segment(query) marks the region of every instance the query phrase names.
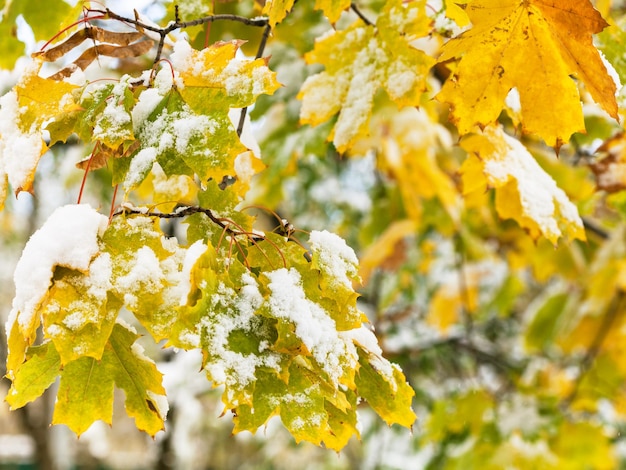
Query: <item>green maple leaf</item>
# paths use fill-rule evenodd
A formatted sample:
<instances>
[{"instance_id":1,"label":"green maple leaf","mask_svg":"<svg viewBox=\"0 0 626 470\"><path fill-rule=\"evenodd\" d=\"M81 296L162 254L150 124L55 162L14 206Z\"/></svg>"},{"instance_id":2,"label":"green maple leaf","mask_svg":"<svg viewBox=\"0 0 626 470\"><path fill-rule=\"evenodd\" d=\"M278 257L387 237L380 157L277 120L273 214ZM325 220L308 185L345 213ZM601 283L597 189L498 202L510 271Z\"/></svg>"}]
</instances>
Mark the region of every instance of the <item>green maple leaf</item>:
<instances>
[{"instance_id":1,"label":"green maple leaf","mask_svg":"<svg viewBox=\"0 0 626 470\"><path fill-rule=\"evenodd\" d=\"M78 435L85 431L95 420L103 420L111 425L114 385L125 392L126 411L135 421L138 428L152 435L163 429L164 412L159 401L164 398L165 392L161 384L162 377L153 362L145 357L134 344L139 335L116 323L100 362L87 357L76 360L63 368L52 424L65 424Z\"/></svg>"},{"instance_id":2,"label":"green maple leaf","mask_svg":"<svg viewBox=\"0 0 626 470\"><path fill-rule=\"evenodd\" d=\"M99 361L91 357L82 357L65 365L62 372L53 416L51 424L65 424L75 433L79 436L84 432L97 420L101 420L110 425L112 424L113 404L113 396L115 381L107 367L110 360L110 354L107 350Z\"/></svg>"},{"instance_id":3,"label":"green maple leaf","mask_svg":"<svg viewBox=\"0 0 626 470\"><path fill-rule=\"evenodd\" d=\"M180 299L176 294L177 283L173 282L181 268L184 254L177 244L168 241L158 227L158 222L147 217L135 217L129 220L118 216L111 224L103 236L103 251L111 256L112 271L111 292L124 301L125 305L149 332L156 341L168 338L177 314L177 307Z\"/></svg>"},{"instance_id":4,"label":"green maple leaf","mask_svg":"<svg viewBox=\"0 0 626 470\"><path fill-rule=\"evenodd\" d=\"M21 14L32 30L36 41L49 39L59 31L75 21L79 16L83 6L79 1L74 7L62 0L21 0L9 2L8 6L2 5L3 15L0 24L0 47L3 52L0 56L0 67L7 69L13 68L17 59L23 56L25 50L24 43L17 38L16 23L17 19Z\"/></svg>"},{"instance_id":5,"label":"green maple leaf","mask_svg":"<svg viewBox=\"0 0 626 470\"><path fill-rule=\"evenodd\" d=\"M360 368L356 377L356 384L359 395L366 399L370 405L385 422L390 425L396 423L406 427L411 427L417 417L411 408L412 398L416 392L407 384L404 376L398 367L389 363L385 360L361 350L359 354L359 360Z\"/></svg>"},{"instance_id":6,"label":"green maple leaf","mask_svg":"<svg viewBox=\"0 0 626 470\"><path fill-rule=\"evenodd\" d=\"M95 420L100 420L111 425L112 419L114 385L123 390L125 394L126 411L135 421L138 428L153 436L162 429L166 411L165 398L165 391L161 384L162 376L152 361L143 355L141 348L134 344L140 335L119 324L115 324L100 360L90 357L81 357L62 366L60 357L51 341L29 349L26 362L18 369L7 399L12 408L20 407L40 396L60 375L60 382L52 422L54 424L65 424L78 435L87 430Z\"/></svg>"},{"instance_id":7,"label":"green maple leaf","mask_svg":"<svg viewBox=\"0 0 626 470\"><path fill-rule=\"evenodd\" d=\"M6 400L13 410L21 407L41 396L45 390L51 386L57 378L61 364L60 356L52 343L47 342L41 345L30 347L27 352L26 361L17 371L8 394Z\"/></svg>"}]
</instances>

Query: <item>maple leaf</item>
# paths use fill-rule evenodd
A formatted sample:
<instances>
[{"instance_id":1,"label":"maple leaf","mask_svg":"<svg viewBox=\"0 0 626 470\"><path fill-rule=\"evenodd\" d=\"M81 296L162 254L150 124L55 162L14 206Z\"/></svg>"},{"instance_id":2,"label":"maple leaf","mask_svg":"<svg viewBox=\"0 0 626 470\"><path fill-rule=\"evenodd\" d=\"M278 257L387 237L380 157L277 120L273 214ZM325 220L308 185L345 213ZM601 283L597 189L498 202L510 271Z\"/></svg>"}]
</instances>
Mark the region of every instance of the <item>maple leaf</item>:
<instances>
[{"instance_id":1,"label":"maple leaf","mask_svg":"<svg viewBox=\"0 0 626 470\"><path fill-rule=\"evenodd\" d=\"M617 119L616 87L592 41L592 34L599 32L608 25L588 0L475 0L467 4L466 11L474 27L444 45L439 61L443 62L460 57L458 65L436 98L452 106L452 119L461 134L466 134L477 124L484 126L494 122L503 108L504 101L511 89L516 88L519 94L523 118L523 131L539 135L548 145L558 148L575 132L584 132L585 128L579 94L573 75L585 84L593 99L613 117Z\"/></svg>"},{"instance_id":2,"label":"maple leaf","mask_svg":"<svg viewBox=\"0 0 626 470\"><path fill-rule=\"evenodd\" d=\"M267 0L263 8L262 13L269 16L269 25L273 28L276 24L281 22L292 8L295 3L295 0Z\"/></svg>"},{"instance_id":3,"label":"maple leaf","mask_svg":"<svg viewBox=\"0 0 626 470\"><path fill-rule=\"evenodd\" d=\"M339 112L331 137L339 153L348 150L358 136L366 134L375 94L380 87L384 87L391 99L400 106L417 106L422 92L426 89L426 77L434 61L422 51L412 47L409 41L429 33L430 21L425 14L425 1L416 1L404 6L398 1L389 1L378 18L376 27L358 20L345 30L336 32L316 41L314 50L306 54L305 58L308 63L320 63L326 66L325 71L307 78L297 96L302 100L301 123L316 125L320 124Z\"/></svg>"},{"instance_id":4,"label":"maple leaf","mask_svg":"<svg viewBox=\"0 0 626 470\"><path fill-rule=\"evenodd\" d=\"M12 408L19 408L38 397L60 376L60 382L52 422L54 424L65 424L78 435L87 430L95 420L102 420L110 425L112 421L114 386L124 390L127 413L134 418L138 428L152 435L163 429L163 424L167 410L165 391L161 384L162 378L154 363L143 354L142 348L134 344L139 337L137 333L116 322L108 339L100 360L85 356L62 365L59 355L51 341L29 349L26 361L17 372L7 399Z\"/></svg>"},{"instance_id":5,"label":"maple leaf","mask_svg":"<svg viewBox=\"0 0 626 470\"><path fill-rule=\"evenodd\" d=\"M119 164L119 175L114 179L124 181L124 190L129 191L137 187L148 175L155 161L159 163L167 176L196 174L204 182L212 178L220 182L224 176L242 176L242 184L235 186L241 194L246 191L251 174L259 170L262 166L245 155L246 148L241 142L229 117L230 109L250 106L263 93L271 94L280 86L263 59L247 60L234 58L241 42L237 41L217 43L201 51L194 50L184 41L178 41L172 59L178 70L175 79L182 80L184 86L177 87L168 70L161 70L156 76L155 87L142 92L133 111L133 124L137 138L142 143L133 155Z\"/></svg>"},{"instance_id":6,"label":"maple leaf","mask_svg":"<svg viewBox=\"0 0 626 470\"><path fill-rule=\"evenodd\" d=\"M98 237L106 228L107 218L85 205L69 205L58 208L38 231L34 233L25 247L15 270L16 292L7 324L8 342L10 351L7 360L7 374L10 378L23 362L26 348L35 342L37 330L41 322L41 308L44 303L55 273L59 266L80 272L87 272L92 259L97 255L99 250Z\"/></svg>"},{"instance_id":7,"label":"maple leaf","mask_svg":"<svg viewBox=\"0 0 626 470\"><path fill-rule=\"evenodd\" d=\"M460 145L471 154L462 166L464 196L477 190L484 191L485 184L496 189L496 209L501 218L513 218L535 239L541 234L554 244L563 233L569 237L585 240L584 228L576 207L519 141L505 134L501 126L487 126L483 132L471 135L464 139Z\"/></svg>"},{"instance_id":8,"label":"maple leaf","mask_svg":"<svg viewBox=\"0 0 626 470\"><path fill-rule=\"evenodd\" d=\"M119 217L115 219L102 236L102 252L110 258L110 271L109 297L113 294L124 301L125 306L147 330L156 341L168 338L177 314L176 310L180 297L177 293L179 278L185 251L176 244L168 241L158 229L158 221L145 217L133 217L132 220ZM106 271L100 269L101 274Z\"/></svg>"},{"instance_id":9,"label":"maple leaf","mask_svg":"<svg viewBox=\"0 0 626 470\"><path fill-rule=\"evenodd\" d=\"M315 9L322 10L325 16L327 17L331 24L335 24L341 15L341 13L350 7L351 1L349 0L315 0Z\"/></svg>"},{"instance_id":10,"label":"maple leaf","mask_svg":"<svg viewBox=\"0 0 626 470\"><path fill-rule=\"evenodd\" d=\"M78 2L72 7L62 0L22 0L15 2L2 2L3 14L0 23L0 48L3 52L0 56L0 67L8 69L14 66L15 62L24 52L24 45L18 38L16 32L16 21L21 15L29 25L37 41L48 39L66 26L74 22L83 9L83 2Z\"/></svg>"},{"instance_id":11,"label":"maple leaf","mask_svg":"<svg viewBox=\"0 0 626 470\"><path fill-rule=\"evenodd\" d=\"M71 93L79 87L66 83L61 83L39 77L41 62L35 61L26 69L16 87L0 99L0 166L6 177L0 181L0 194L6 193L6 180L17 194L21 191L31 191L35 173L39 160L48 148L43 139L43 124L78 108ZM4 203L4 199L0 199L0 206Z\"/></svg>"},{"instance_id":12,"label":"maple leaf","mask_svg":"<svg viewBox=\"0 0 626 470\"><path fill-rule=\"evenodd\" d=\"M600 157L589 165L596 178L597 188L611 193L621 191L626 189L626 149L624 145L626 137L625 133L619 133L606 141L600 146L596 152Z\"/></svg>"},{"instance_id":13,"label":"maple leaf","mask_svg":"<svg viewBox=\"0 0 626 470\"><path fill-rule=\"evenodd\" d=\"M458 218L460 198L452 180L440 167L436 157L437 150L451 144L449 132L441 125L435 122L424 109L405 108L397 112L381 109L372 117L370 138L355 143L354 149L356 154L364 154L372 148L376 148L379 156L377 160L379 168L398 183L404 204L404 208L410 217L418 222L422 220L424 199L437 198L454 220Z\"/></svg>"}]
</instances>

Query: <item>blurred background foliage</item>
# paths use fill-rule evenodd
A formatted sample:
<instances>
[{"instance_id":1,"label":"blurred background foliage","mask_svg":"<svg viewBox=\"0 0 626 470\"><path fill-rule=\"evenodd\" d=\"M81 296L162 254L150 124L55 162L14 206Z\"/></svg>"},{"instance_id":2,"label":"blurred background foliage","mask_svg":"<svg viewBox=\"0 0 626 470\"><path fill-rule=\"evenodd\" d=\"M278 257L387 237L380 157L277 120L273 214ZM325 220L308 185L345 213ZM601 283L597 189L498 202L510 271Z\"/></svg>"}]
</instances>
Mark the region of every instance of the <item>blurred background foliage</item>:
<instances>
[{"instance_id":1,"label":"blurred background foliage","mask_svg":"<svg viewBox=\"0 0 626 470\"><path fill-rule=\"evenodd\" d=\"M333 121L316 127L299 124L300 101L296 98L304 80L321 67L304 63L303 55L313 49L314 41L332 27L310 1L300 0L273 32L264 54L284 87L272 96L263 96L249 113L267 170L257 176L246 203L266 208L255 210L260 226L275 227L272 210L300 230L332 230L343 236L360 256L362 280L360 306L372 323L387 357L400 365L416 393L414 407L419 418L412 431L386 426L365 408L361 414L362 442L352 441L340 455L304 443L299 445L275 422L262 433L231 436L232 422L199 370L198 356L160 351L171 408L166 430L153 441L137 431L123 412L117 413L112 429L97 423L78 440L64 426L49 427L52 395L13 413L0 404L0 468L23 468L354 469L592 469L626 468L626 223L626 176L617 188L601 187L602 159L611 158L614 171L624 172L623 128L590 102L585 103L587 135L577 134L556 154L539 141L527 136L520 138L541 166L576 205L586 225L587 242L561 240L556 246L543 238L534 240L515 222L498 218L494 193L483 187L468 193L461 169L467 156L447 118L447 107L431 99L443 82L442 70L434 68L420 108L398 109L382 91L375 97L369 136L360 139L347 154L340 155L328 140ZM73 166L90 152L70 141L45 155L35 183L35 197L23 193L0 214L0 311L3 325L13 297L12 270L27 239L57 205L75 202L83 174ZM249 0L237 2L180 2L106 2L112 10L126 15L134 8L161 25L172 19L175 4L184 21L211 13L231 13L249 17L260 14L262 6ZM612 26L595 39L623 83L626 79L625 4L619 0L594 2ZM261 29L224 21L186 32L195 46L231 38L245 39L244 53L254 56L261 38ZM460 28L445 16L445 2L432 0L426 9L434 24L432 36L416 45L436 56L445 38L457 33ZM89 174L83 200L106 212L113 196L110 173L103 169ZM103 61L99 73L109 76L145 67L128 61ZM362 14L375 19L385 2L378 0L362 0L357 3ZM15 72L1 72L3 90L10 88L19 75L20 60ZM17 35L28 40L31 34L19 15L16 20ZM335 26L339 30L355 20L355 13L345 12ZM0 376L3 372L6 340L0 325ZM501 123L513 133L516 120L503 113ZM152 190L143 186L132 195L139 200ZM181 237L185 231L172 224L170 233ZM0 381L0 396L8 391L8 380ZM29 5L46 9L46 3L29 0ZM625 95L619 94L622 113Z\"/></svg>"}]
</instances>

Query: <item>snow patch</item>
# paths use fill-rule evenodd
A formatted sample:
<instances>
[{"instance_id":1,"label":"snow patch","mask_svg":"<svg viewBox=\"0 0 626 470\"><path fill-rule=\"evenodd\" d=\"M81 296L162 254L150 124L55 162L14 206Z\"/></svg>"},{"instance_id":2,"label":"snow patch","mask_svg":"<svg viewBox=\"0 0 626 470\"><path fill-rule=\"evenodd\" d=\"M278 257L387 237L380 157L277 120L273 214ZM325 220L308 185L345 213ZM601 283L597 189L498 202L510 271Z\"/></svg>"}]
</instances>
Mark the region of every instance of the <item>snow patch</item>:
<instances>
[{"instance_id":1,"label":"snow patch","mask_svg":"<svg viewBox=\"0 0 626 470\"><path fill-rule=\"evenodd\" d=\"M271 312L276 318L290 320L295 326L295 333L303 342L318 364L328 375L333 384L337 385L343 374L344 367L354 367L359 359L353 343L342 338L337 331L335 321L327 314L323 308L306 297L299 272L293 268L282 268L265 274L270 280L268 287L272 291L268 301Z\"/></svg>"},{"instance_id":2,"label":"snow patch","mask_svg":"<svg viewBox=\"0 0 626 470\"><path fill-rule=\"evenodd\" d=\"M18 321L19 327L23 330L30 330L35 324L36 320L35 313L47 292L56 266L63 266L68 268L86 272L92 260L99 251L98 238L106 229L109 220L88 205L66 205L56 209L40 229L34 233L26 245L15 269L14 277L16 292L5 330L11 332L14 322Z\"/></svg>"}]
</instances>

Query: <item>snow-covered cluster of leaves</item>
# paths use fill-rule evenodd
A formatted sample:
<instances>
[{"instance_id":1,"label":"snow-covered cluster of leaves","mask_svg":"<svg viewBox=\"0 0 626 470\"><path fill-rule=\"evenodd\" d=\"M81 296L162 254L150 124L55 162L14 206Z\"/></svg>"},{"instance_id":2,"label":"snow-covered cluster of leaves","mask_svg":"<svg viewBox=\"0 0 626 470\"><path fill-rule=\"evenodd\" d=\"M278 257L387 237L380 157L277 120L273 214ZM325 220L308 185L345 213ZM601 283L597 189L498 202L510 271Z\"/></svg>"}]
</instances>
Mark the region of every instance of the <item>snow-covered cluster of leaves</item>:
<instances>
[{"instance_id":1,"label":"snow-covered cluster of leaves","mask_svg":"<svg viewBox=\"0 0 626 470\"><path fill-rule=\"evenodd\" d=\"M119 4L12 1L3 6L0 67L23 67L15 85L0 98L0 203L9 214L14 205L11 193L36 192L42 164L52 153L59 167L71 158L80 182L75 204L61 203L27 241L15 270L15 295L8 313L7 402L15 409L28 404L57 382L53 424L66 424L79 436L97 420L112 423L114 388L124 391L126 411L151 436L165 428L169 404L156 354L139 345L139 337L169 351L200 351L207 380L221 390L224 409L233 412L234 432L258 430L276 415L294 438L341 451L353 436L368 436L376 426L358 419L357 408L362 399L387 423L412 428L417 413L423 417L410 451L439 468L597 468L615 468L625 416L626 369L623 357L625 170L622 82L626 79L625 14L620 0L460 0L164 2L149 10L123 11ZM23 60L25 27L39 44L25 66ZM90 205L96 191L96 177L111 187ZM9 32L19 21L22 35ZM573 450L586 442L585 455Z\"/></svg>"}]
</instances>

